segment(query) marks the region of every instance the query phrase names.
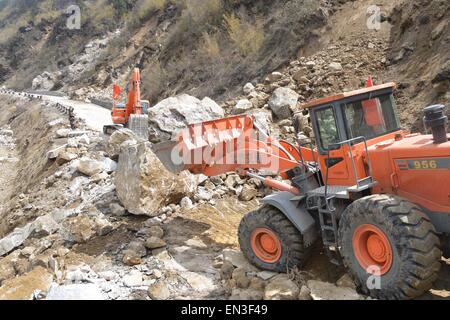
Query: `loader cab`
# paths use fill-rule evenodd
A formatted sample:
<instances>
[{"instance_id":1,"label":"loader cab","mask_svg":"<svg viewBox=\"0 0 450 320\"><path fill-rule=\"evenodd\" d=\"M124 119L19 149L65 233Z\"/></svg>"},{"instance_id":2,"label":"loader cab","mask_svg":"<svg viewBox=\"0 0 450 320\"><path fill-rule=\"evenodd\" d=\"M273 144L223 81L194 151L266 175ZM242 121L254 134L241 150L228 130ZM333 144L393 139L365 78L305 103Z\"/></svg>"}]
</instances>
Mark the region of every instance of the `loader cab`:
<instances>
[{"instance_id":1,"label":"loader cab","mask_svg":"<svg viewBox=\"0 0 450 320\"><path fill-rule=\"evenodd\" d=\"M316 100L302 106L310 113L319 155L319 164L323 175L328 170L328 178L324 177L330 185L352 186L357 185L359 180L370 175L367 162L368 154L367 147L371 145L394 137L401 130L398 119L393 95L395 83L382 84L384 85L375 86Z\"/></svg>"}]
</instances>

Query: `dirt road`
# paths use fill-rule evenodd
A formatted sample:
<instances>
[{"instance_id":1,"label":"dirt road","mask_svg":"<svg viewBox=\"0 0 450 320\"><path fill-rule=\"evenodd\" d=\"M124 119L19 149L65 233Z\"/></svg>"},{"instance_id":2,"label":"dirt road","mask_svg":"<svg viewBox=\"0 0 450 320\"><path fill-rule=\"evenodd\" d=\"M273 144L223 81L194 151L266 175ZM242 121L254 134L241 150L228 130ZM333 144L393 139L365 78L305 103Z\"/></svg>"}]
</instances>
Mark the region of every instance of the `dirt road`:
<instances>
[{"instance_id":1,"label":"dirt road","mask_svg":"<svg viewBox=\"0 0 450 320\"><path fill-rule=\"evenodd\" d=\"M94 104L80 101L71 100L66 97L59 97L55 96L43 95L43 100L59 103L65 106L69 106L74 108L75 116L79 117L85 121L87 126L93 130L100 131L104 130L102 126L112 124L110 110L104 108Z\"/></svg>"}]
</instances>

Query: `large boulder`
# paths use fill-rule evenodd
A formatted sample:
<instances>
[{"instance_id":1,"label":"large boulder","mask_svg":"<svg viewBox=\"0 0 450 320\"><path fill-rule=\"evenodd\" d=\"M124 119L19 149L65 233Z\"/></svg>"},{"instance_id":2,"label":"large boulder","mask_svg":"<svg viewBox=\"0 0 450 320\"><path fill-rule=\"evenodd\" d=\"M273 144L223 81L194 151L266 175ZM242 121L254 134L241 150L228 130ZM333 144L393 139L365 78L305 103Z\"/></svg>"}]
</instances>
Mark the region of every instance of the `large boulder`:
<instances>
[{"instance_id":1,"label":"large boulder","mask_svg":"<svg viewBox=\"0 0 450 320\"><path fill-rule=\"evenodd\" d=\"M60 75L57 73L51 73L46 71L36 77L32 80L32 89L35 90L42 90L49 91L53 89L56 85L59 80L58 80Z\"/></svg>"},{"instance_id":2,"label":"large boulder","mask_svg":"<svg viewBox=\"0 0 450 320\"><path fill-rule=\"evenodd\" d=\"M197 182L194 176L187 172L183 172L177 175L173 174L166 170L163 165L150 148L150 143L144 143L140 144L122 146L122 151L119 157L119 161L115 179L116 189L119 200L128 212L137 215L142 215L155 216L163 207L173 203L177 203L184 197L188 195L192 195L197 186Z\"/></svg>"},{"instance_id":3,"label":"large boulder","mask_svg":"<svg viewBox=\"0 0 450 320\"><path fill-rule=\"evenodd\" d=\"M123 143L130 140L130 144L137 143L138 137L131 130L124 128L125 129L121 129L114 132L109 139L107 146L107 151L108 155L112 158L116 158L119 156L120 152L120 148Z\"/></svg>"},{"instance_id":4,"label":"large boulder","mask_svg":"<svg viewBox=\"0 0 450 320\"><path fill-rule=\"evenodd\" d=\"M297 104L299 96L296 92L291 89L282 87L275 90L269 102L269 106L270 108L278 119L285 119L290 118L292 113L291 108L294 108Z\"/></svg>"},{"instance_id":5,"label":"large boulder","mask_svg":"<svg viewBox=\"0 0 450 320\"><path fill-rule=\"evenodd\" d=\"M223 109L211 99L206 97L202 101L194 97L185 94L174 97L171 97L160 102L149 110L149 140L154 143L170 140L173 134L184 128L188 125L216 119L223 118L225 114Z\"/></svg>"}]
</instances>

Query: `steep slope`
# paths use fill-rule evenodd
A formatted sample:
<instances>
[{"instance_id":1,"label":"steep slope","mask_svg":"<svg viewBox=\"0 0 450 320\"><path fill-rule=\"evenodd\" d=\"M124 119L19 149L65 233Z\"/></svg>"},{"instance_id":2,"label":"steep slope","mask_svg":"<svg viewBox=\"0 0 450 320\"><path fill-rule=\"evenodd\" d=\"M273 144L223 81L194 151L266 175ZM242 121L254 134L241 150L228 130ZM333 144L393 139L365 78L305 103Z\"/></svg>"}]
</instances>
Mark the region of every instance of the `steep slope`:
<instances>
[{"instance_id":1,"label":"steep slope","mask_svg":"<svg viewBox=\"0 0 450 320\"><path fill-rule=\"evenodd\" d=\"M302 53L309 42L317 36L314 30L325 24L337 5L347 1L286 0L268 3L261 0L224 1L220 0L125 0L75 1L81 7L81 29L69 30L65 25L71 14L64 14L71 1L45 1L27 0L13 1L5 0L0 8L2 40L0 44L0 80L7 86L21 89L33 87L37 89L75 91L81 88L80 95L90 94L83 88L90 86L98 90L107 88L117 78L124 84L131 66L139 66L144 72L144 94L153 101L175 93L186 92L200 96L231 97L239 85L269 72Z\"/></svg>"},{"instance_id":2,"label":"steep slope","mask_svg":"<svg viewBox=\"0 0 450 320\"><path fill-rule=\"evenodd\" d=\"M414 130L424 130L420 111L428 105L436 103L448 104L450 97L450 7L449 1L431 0L423 0L421 1L404 1L395 7L390 17L393 26L390 38L390 49L387 60L391 63L388 74L392 77L396 77L400 85L399 102L405 111L403 117L404 122L412 124ZM450 115L450 108L447 106L447 114Z\"/></svg>"}]
</instances>

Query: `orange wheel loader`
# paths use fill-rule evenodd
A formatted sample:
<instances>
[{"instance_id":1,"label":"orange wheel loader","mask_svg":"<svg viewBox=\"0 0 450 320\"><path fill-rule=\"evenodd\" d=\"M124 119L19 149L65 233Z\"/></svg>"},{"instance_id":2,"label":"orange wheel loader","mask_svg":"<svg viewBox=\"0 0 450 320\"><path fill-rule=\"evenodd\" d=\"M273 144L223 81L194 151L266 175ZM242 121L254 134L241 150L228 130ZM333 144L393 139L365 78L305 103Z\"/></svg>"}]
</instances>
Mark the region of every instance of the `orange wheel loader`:
<instances>
[{"instance_id":1,"label":"orange wheel loader","mask_svg":"<svg viewBox=\"0 0 450 320\"><path fill-rule=\"evenodd\" d=\"M320 241L332 263L345 266L357 285L360 292L378 299L409 299L417 297L429 290L437 277L442 256L450 257L450 136L447 132L448 119L445 115L443 105L430 106L424 110L424 124L433 134L410 133L400 128L394 98L395 83L387 83L316 100L302 105L303 113L310 116L317 146L293 144L268 136L250 116L239 116L192 125L181 132L176 139L153 146L155 152L169 170L176 172L186 170L211 176L234 171L260 180L266 185L278 191L262 199L262 207L245 215L240 224L238 234L241 251L256 267L281 273L306 262L314 244ZM262 171L278 175L278 179L261 175Z\"/></svg>"},{"instance_id":2,"label":"orange wheel loader","mask_svg":"<svg viewBox=\"0 0 450 320\"><path fill-rule=\"evenodd\" d=\"M141 100L140 83L140 69L136 68L133 71L130 81L127 94L127 100L126 104L117 103L121 93L121 89L118 85L114 84L113 89L113 105L111 115L112 115L113 125L106 125L103 130L105 134L110 134L114 131L124 127L128 128L134 132L141 138L147 139L148 135L148 117L147 113L149 106L149 101Z\"/></svg>"}]
</instances>

